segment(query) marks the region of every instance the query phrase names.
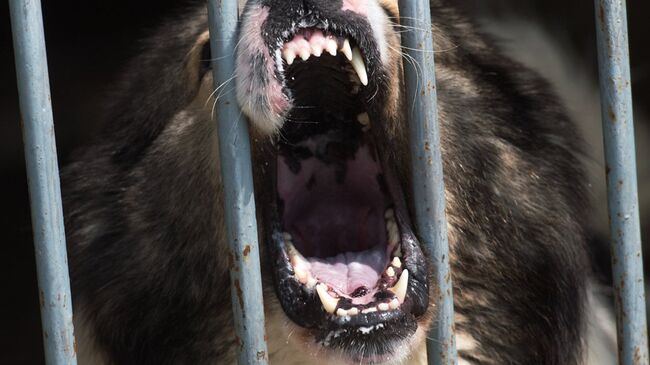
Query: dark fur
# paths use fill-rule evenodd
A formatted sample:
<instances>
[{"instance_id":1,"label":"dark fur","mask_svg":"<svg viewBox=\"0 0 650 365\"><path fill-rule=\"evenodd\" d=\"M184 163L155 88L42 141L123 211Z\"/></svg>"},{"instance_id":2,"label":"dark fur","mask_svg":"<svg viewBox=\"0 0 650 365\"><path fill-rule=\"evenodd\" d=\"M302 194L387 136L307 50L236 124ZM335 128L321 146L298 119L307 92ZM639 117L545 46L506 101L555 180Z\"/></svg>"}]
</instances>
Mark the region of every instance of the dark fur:
<instances>
[{"instance_id":1,"label":"dark fur","mask_svg":"<svg viewBox=\"0 0 650 365\"><path fill-rule=\"evenodd\" d=\"M163 27L131 64L108 108L105 134L64 171L65 208L75 304L94 333L98 346L117 364L194 364L223 363L234 342L231 316L218 165L206 152L216 150L216 137L209 114L191 110L183 116L192 123L175 141L164 134L174 116L189 105L201 84L197 75L186 72L188 55L199 35L207 29L205 10L200 6ZM474 26L441 1L435 1L432 11L435 27L438 86L456 312L461 315L456 328L473 336L480 348L460 355L476 364L574 364L580 362L586 267L583 233L586 210L582 171L579 162L580 140L560 103L542 78L501 55L494 43L476 31ZM407 169L408 149L404 119L400 119L391 143L395 149L392 158L403 163L399 176L410 176ZM257 190L268 174L262 163L269 141L255 139Z\"/></svg>"}]
</instances>

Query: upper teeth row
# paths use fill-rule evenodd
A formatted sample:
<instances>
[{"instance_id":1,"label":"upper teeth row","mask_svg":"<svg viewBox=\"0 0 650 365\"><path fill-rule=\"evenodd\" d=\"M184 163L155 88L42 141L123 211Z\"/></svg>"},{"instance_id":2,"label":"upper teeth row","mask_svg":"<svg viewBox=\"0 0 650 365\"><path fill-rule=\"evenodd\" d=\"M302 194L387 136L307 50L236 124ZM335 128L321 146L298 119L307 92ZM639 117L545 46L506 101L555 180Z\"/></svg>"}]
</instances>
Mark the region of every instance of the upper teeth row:
<instances>
[{"instance_id":1,"label":"upper teeth row","mask_svg":"<svg viewBox=\"0 0 650 365\"><path fill-rule=\"evenodd\" d=\"M342 42L342 46L339 48L336 38L332 36L322 36L322 33L315 33L321 35L321 37L314 37L313 40L308 40L301 37L297 37L293 40L284 44L282 51L282 56L288 65L292 65L297 56L304 61L307 61L311 56L320 57L324 51L328 52L331 56L336 56L338 50L345 56L358 76L360 81L364 86L368 86L368 77L366 67L360 50L357 46L352 49L350 42L347 38Z\"/></svg>"}]
</instances>

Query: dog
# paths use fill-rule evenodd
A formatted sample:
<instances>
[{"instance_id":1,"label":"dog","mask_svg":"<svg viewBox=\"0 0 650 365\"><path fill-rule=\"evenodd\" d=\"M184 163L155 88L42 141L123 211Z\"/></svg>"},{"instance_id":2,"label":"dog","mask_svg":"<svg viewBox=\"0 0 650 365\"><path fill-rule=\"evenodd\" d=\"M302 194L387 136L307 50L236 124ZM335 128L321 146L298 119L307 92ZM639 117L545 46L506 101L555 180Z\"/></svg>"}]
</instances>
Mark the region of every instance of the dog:
<instances>
[{"instance_id":1,"label":"dog","mask_svg":"<svg viewBox=\"0 0 650 365\"><path fill-rule=\"evenodd\" d=\"M250 125L261 254L269 361L278 364L426 364L425 338L437 315L430 267L411 223L413 216L407 110L402 74L405 58L400 45L400 33L432 31L436 49L436 70L455 312L456 340L461 364L586 364L587 317L590 313L590 270L586 242L589 208L582 158L582 138L546 79L503 54L497 43L456 10L452 1L434 0L431 7L433 29L400 26L397 4L394 0L248 0L242 9L234 78L217 88L213 86L206 7L200 3L160 28L126 70L107 106L104 132L62 172L79 361L91 364L235 364L237 343L232 322L228 257L217 133L211 110L221 92L234 92Z\"/></svg>"}]
</instances>

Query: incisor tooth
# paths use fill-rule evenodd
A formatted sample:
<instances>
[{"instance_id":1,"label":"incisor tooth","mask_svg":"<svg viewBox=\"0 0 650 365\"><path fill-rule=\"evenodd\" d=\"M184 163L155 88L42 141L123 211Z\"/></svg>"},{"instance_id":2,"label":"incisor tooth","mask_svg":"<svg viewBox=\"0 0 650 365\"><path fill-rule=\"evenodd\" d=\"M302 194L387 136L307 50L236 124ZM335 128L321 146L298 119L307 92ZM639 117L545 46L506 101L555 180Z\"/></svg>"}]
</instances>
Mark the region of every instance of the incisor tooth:
<instances>
[{"instance_id":1,"label":"incisor tooth","mask_svg":"<svg viewBox=\"0 0 650 365\"><path fill-rule=\"evenodd\" d=\"M387 276L391 277L395 276L395 272L393 268L389 266L387 270L386 271Z\"/></svg>"},{"instance_id":2,"label":"incisor tooth","mask_svg":"<svg viewBox=\"0 0 650 365\"><path fill-rule=\"evenodd\" d=\"M348 311L347 311L343 309L338 309L336 312L337 316L344 317L348 315Z\"/></svg>"},{"instance_id":3,"label":"incisor tooth","mask_svg":"<svg viewBox=\"0 0 650 365\"><path fill-rule=\"evenodd\" d=\"M393 309L397 309L400 305L399 300L395 298L393 298L389 304L390 308Z\"/></svg>"},{"instance_id":4,"label":"incisor tooth","mask_svg":"<svg viewBox=\"0 0 650 365\"><path fill-rule=\"evenodd\" d=\"M377 306L380 311L388 311L390 308L389 304L387 303L381 303Z\"/></svg>"},{"instance_id":5,"label":"incisor tooth","mask_svg":"<svg viewBox=\"0 0 650 365\"><path fill-rule=\"evenodd\" d=\"M310 275L307 280L306 286L310 289L314 288L318 283L318 281Z\"/></svg>"},{"instance_id":6,"label":"incisor tooth","mask_svg":"<svg viewBox=\"0 0 650 365\"><path fill-rule=\"evenodd\" d=\"M311 55L311 53L309 49L302 49L304 50L300 51L300 56L303 61L307 61Z\"/></svg>"},{"instance_id":7,"label":"incisor tooth","mask_svg":"<svg viewBox=\"0 0 650 365\"><path fill-rule=\"evenodd\" d=\"M367 308L361 311L362 314L366 314L376 312L378 311L378 308L376 307L369 307L371 308Z\"/></svg>"},{"instance_id":8,"label":"incisor tooth","mask_svg":"<svg viewBox=\"0 0 650 365\"><path fill-rule=\"evenodd\" d=\"M360 80L363 85L366 86L368 85L368 78L366 69L365 64L362 57L359 49L355 47L352 53L352 57L350 61L352 66L359 77Z\"/></svg>"},{"instance_id":9,"label":"incisor tooth","mask_svg":"<svg viewBox=\"0 0 650 365\"><path fill-rule=\"evenodd\" d=\"M339 299L333 298L327 291L327 287L323 284L318 284L316 287L317 292L324 308L328 313L335 313L336 309Z\"/></svg>"},{"instance_id":10,"label":"incisor tooth","mask_svg":"<svg viewBox=\"0 0 650 365\"><path fill-rule=\"evenodd\" d=\"M404 269L396 285L389 289L391 291L396 295L398 300L400 304L404 302L407 289L408 285L409 273L407 269Z\"/></svg>"},{"instance_id":11,"label":"incisor tooth","mask_svg":"<svg viewBox=\"0 0 650 365\"><path fill-rule=\"evenodd\" d=\"M345 39L342 46L341 50L342 52L350 62L353 58L353 52L351 48L350 43L348 39Z\"/></svg>"},{"instance_id":12,"label":"incisor tooth","mask_svg":"<svg viewBox=\"0 0 650 365\"><path fill-rule=\"evenodd\" d=\"M337 54L337 44L335 40L333 39L327 39L325 48L328 53L333 56L336 56Z\"/></svg>"},{"instance_id":13,"label":"incisor tooth","mask_svg":"<svg viewBox=\"0 0 650 365\"><path fill-rule=\"evenodd\" d=\"M359 312L358 308L352 308L347 311L348 315L353 316L358 315L359 313Z\"/></svg>"},{"instance_id":14,"label":"incisor tooth","mask_svg":"<svg viewBox=\"0 0 650 365\"><path fill-rule=\"evenodd\" d=\"M400 259L398 257L394 257L391 264L395 267L397 268L401 268L402 264Z\"/></svg>"}]
</instances>

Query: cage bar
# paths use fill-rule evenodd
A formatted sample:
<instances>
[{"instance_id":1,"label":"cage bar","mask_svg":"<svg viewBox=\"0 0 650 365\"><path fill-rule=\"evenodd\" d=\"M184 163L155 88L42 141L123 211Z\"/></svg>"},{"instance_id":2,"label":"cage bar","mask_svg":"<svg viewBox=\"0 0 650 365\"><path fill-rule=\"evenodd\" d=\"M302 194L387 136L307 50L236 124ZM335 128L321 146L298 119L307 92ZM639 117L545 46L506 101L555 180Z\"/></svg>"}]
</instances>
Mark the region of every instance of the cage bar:
<instances>
[{"instance_id":1,"label":"cage bar","mask_svg":"<svg viewBox=\"0 0 650 365\"><path fill-rule=\"evenodd\" d=\"M224 195L224 207L232 266L230 270L233 314L236 329L238 360L240 365L267 364L268 358L265 331L265 320L263 302L258 238L249 134L247 122L242 115L234 93L235 50L237 41L238 5L236 0L208 0L208 7L211 51L214 83L215 88L220 90L216 101L215 116L218 127L221 167Z\"/></svg>"},{"instance_id":2,"label":"cage bar","mask_svg":"<svg viewBox=\"0 0 650 365\"><path fill-rule=\"evenodd\" d=\"M595 0L601 97L602 118L607 175L613 278L614 283L619 357L620 364L648 364L648 350L645 297L638 200L633 115L627 25L626 0Z\"/></svg>"},{"instance_id":3,"label":"cage bar","mask_svg":"<svg viewBox=\"0 0 650 365\"><path fill-rule=\"evenodd\" d=\"M457 357L454 334L454 311L445 207L445 195L438 118L434 49L429 0L401 0L399 4L400 20L405 29L412 30L401 33L403 50L413 62L404 62L406 89L406 100L413 101L413 105L408 109L408 119L410 123L413 192L418 236L431 261L434 271L434 280L437 296L431 299L438 307L438 314L427 340L427 354L429 364L442 365L457 364ZM416 70L415 65L420 65Z\"/></svg>"},{"instance_id":4,"label":"cage bar","mask_svg":"<svg viewBox=\"0 0 650 365\"><path fill-rule=\"evenodd\" d=\"M18 88L22 118L22 126L29 191L33 234L34 241L45 357L46 363L51 365L76 364L70 287L59 174L53 120L41 5L40 0L9 0Z\"/></svg>"}]
</instances>

